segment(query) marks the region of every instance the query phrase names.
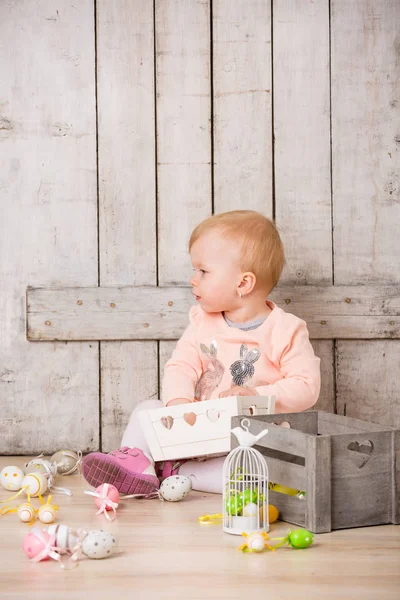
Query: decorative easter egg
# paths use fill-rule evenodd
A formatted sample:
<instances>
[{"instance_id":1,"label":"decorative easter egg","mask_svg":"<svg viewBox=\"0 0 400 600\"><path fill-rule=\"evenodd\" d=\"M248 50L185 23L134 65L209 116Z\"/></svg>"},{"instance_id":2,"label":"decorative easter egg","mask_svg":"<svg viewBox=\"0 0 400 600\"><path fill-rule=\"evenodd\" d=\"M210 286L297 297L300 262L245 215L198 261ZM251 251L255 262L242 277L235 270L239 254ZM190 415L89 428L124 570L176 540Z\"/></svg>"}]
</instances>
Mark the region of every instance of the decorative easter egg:
<instances>
[{"instance_id":1,"label":"decorative easter egg","mask_svg":"<svg viewBox=\"0 0 400 600\"><path fill-rule=\"evenodd\" d=\"M113 507L106 505L102 499L107 498L114 502L118 505L120 497L119 492L116 487L110 484L104 483L106 484L102 484L96 488L96 492L101 496L99 497L94 497L94 501L97 507L100 508L104 506L107 511L111 511Z\"/></svg>"},{"instance_id":2,"label":"decorative easter egg","mask_svg":"<svg viewBox=\"0 0 400 600\"><path fill-rule=\"evenodd\" d=\"M253 517L258 515L259 509L258 505L252 502L253 503L248 503L243 509L243 516Z\"/></svg>"},{"instance_id":3,"label":"decorative easter egg","mask_svg":"<svg viewBox=\"0 0 400 600\"><path fill-rule=\"evenodd\" d=\"M41 506L38 510L38 517L41 522L45 524L49 524L53 522L54 521L56 516L56 512L53 506L46 504Z\"/></svg>"},{"instance_id":4,"label":"decorative easter egg","mask_svg":"<svg viewBox=\"0 0 400 600\"><path fill-rule=\"evenodd\" d=\"M16 466L8 466L3 468L0 474L0 484L6 489L12 491L16 491L20 490L22 486L22 482L25 475L22 469Z\"/></svg>"},{"instance_id":5,"label":"decorative easter egg","mask_svg":"<svg viewBox=\"0 0 400 600\"><path fill-rule=\"evenodd\" d=\"M255 532L247 536L247 547L254 552L260 552L264 550L265 546L265 540L261 533L259 532Z\"/></svg>"},{"instance_id":6,"label":"decorative easter egg","mask_svg":"<svg viewBox=\"0 0 400 600\"><path fill-rule=\"evenodd\" d=\"M51 462L56 464L57 468L57 472L61 475L69 475L73 473L77 470L81 460L80 456L76 452L69 450L60 450L55 453L50 458Z\"/></svg>"},{"instance_id":7,"label":"decorative easter egg","mask_svg":"<svg viewBox=\"0 0 400 600\"><path fill-rule=\"evenodd\" d=\"M89 531L87 535L83 539L81 547L83 553L91 559L101 559L109 557L116 550L117 546L115 538L111 533L101 530L96 530L92 531Z\"/></svg>"},{"instance_id":8,"label":"decorative easter egg","mask_svg":"<svg viewBox=\"0 0 400 600\"><path fill-rule=\"evenodd\" d=\"M29 523L33 520L34 520L36 516L35 514L35 510L31 504L25 503L19 506L17 510L17 515L21 521L25 523Z\"/></svg>"},{"instance_id":9,"label":"decorative easter egg","mask_svg":"<svg viewBox=\"0 0 400 600\"><path fill-rule=\"evenodd\" d=\"M180 475L174 475L166 478L161 484L160 489L160 493L163 499L168 501L175 502L182 500L190 491L192 487L191 481L188 477Z\"/></svg>"},{"instance_id":10,"label":"decorative easter egg","mask_svg":"<svg viewBox=\"0 0 400 600\"><path fill-rule=\"evenodd\" d=\"M48 482L47 477L43 474L39 472L35 473L30 473L25 476L22 481L22 485L26 494L31 496L36 497L43 494L47 490L48 486Z\"/></svg>"},{"instance_id":11,"label":"decorative easter egg","mask_svg":"<svg viewBox=\"0 0 400 600\"><path fill-rule=\"evenodd\" d=\"M35 458L25 464L25 468L24 469L26 474L33 473L43 473L41 474L51 473L52 469L52 464L47 460L40 458Z\"/></svg>"},{"instance_id":12,"label":"decorative easter egg","mask_svg":"<svg viewBox=\"0 0 400 600\"><path fill-rule=\"evenodd\" d=\"M34 529L26 535L23 540L22 545L23 550L27 556L31 559L36 557L43 551L46 546L46 542L50 540L51 536L45 531L38 532ZM47 560L49 556L45 555L41 560Z\"/></svg>"},{"instance_id":13,"label":"decorative easter egg","mask_svg":"<svg viewBox=\"0 0 400 600\"><path fill-rule=\"evenodd\" d=\"M76 542L77 536L72 540L70 539L71 535L71 530L67 525L61 524L53 524L46 528L47 534L54 535L55 539L55 544L60 554L65 554L69 549L73 547L75 540Z\"/></svg>"},{"instance_id":14,"label":"decorative easter egg","mask_svg":"<svg viewBox=\"0 0 400 600\"><path fill-rule=\"evenodd\" d=\"M239 494L230 494L226 499L226 512L231 516L241 516L242 514L243 505L242 496Z\"/></svg>"},{"instance_id":15,"label":"decorative easter egg","mask_svg":"<svg viewBox=\"0 0 400 600\"><path fill-rule=\"evenodd\" d=\"M277 508L273 505L269 504L268 507L268 520L270 524L276 522L279 516L279 512Z\"/></svg>"},{"instance_id":16,"label":"decorative easter egg","mask_svg":"<svg viewBox=\"0 0 400 600\"><path fill-rule=\"evenodd\" d=\"M303 549L309 546L313 543L313 534L309 531L305 529L298 529L293 531L288 534L288 543L294 548L299 548Z\"/></svg>"},{"instance_id":17,"label":"decorative easter egg","mask_svg":"<svg viewBox=\"0 0 400 600\"><path fill-rule=\"evenodd\" d=\"M257 503L259 494L258 495L258 490L251 490L249 488L245 489L241 495L242 499L243 505L246 505L250 503Z\"/></svg>"}]
</instances>

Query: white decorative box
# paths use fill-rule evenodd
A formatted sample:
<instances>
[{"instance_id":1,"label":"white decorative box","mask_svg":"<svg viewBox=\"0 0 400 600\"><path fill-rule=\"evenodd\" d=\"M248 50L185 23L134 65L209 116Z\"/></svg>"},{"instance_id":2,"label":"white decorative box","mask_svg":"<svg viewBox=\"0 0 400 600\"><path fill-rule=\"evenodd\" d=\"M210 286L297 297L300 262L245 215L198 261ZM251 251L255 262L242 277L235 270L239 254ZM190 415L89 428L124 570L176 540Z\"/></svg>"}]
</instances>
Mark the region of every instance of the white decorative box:
<instances>
[{"instance_id":1,"label":"white decorative box","mask_svg":"<svg viewBox=\"0 0 400 600\"><path fill-rule=\"evenodd\" d=\"M275 396L233 396L224 398L186 404L149 410L140 411L139 416L143 430L154 460L160 461L194 457L209 456L227 453L231 450L231 417L242 415L250 416L272 414L275 408Z\"/></svg>"}]
</instances>

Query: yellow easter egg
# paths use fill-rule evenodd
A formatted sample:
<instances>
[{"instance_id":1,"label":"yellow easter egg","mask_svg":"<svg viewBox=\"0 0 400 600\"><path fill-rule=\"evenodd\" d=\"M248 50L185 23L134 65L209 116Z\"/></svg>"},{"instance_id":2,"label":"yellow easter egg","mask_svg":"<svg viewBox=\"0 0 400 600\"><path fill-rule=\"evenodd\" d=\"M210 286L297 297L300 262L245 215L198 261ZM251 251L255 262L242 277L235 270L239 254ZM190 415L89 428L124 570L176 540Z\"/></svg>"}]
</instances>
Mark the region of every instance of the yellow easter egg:
<instances>
[{"instance_id":1,"label":"yellow easter egg","mask_svg":"<svg viewBox=\"0 0 400 600\"><path fill-rule=\"evenodd\" d=\"M270 524L275 522L278 518L279 516L279 512L277 508L273 505L269 504L268 507L268 519Z\"/></svg>"}]
</instances>

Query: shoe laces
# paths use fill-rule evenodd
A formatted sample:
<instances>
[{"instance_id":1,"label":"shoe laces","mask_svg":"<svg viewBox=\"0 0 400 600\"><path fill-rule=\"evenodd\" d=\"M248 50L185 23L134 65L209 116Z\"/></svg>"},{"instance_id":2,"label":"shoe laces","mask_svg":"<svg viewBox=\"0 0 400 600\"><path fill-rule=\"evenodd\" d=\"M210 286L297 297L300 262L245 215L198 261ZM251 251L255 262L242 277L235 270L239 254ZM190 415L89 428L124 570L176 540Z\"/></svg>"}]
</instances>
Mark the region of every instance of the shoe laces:
<instances>
[{"instance_id":1,"label":"shoe laces","mask_svg":"<svg viewBox=\"0 0 400 600\"><path fill-rule=\"evenodd\" d=\"M132 456L135 457L139 456L139 452L138 449L134 448L124 447L122 447L118 449L110 452L107 454L115 456L119 458L124 459L128 458L128 456Z\"/></svg>"}]
</instances>

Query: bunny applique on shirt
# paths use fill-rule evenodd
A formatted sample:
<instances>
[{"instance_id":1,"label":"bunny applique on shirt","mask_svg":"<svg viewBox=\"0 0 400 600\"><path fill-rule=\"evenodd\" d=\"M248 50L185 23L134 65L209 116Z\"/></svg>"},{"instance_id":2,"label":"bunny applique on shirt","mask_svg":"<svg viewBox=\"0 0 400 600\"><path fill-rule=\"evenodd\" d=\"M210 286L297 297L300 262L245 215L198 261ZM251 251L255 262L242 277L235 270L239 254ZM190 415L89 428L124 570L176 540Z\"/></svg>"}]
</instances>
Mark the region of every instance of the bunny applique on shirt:
<instances>
[{"instance_id":1,"label":"bunny applique on shirt","mask_svg":"<svg viewBox=\"0 0 400 600\"><path fill-rule=\"evenodd\" d=\"M197 381L195 388L195 400L200 401L209 400L220 384L225 372L225 367L221 361L217 358L218 349L216 340L212 340L208 348L205 344L200 344L200 349L203 355L210 359L205 370ZM259 358L261 354L259 348L254 348L249 351L246 344L241 344L240 349L240 359L235 361L230 365L229 370L232 376L231 386L243 386L248 385L249 381L253 376L255 372L254 364Z\"/></svg>"}]
</instances>

